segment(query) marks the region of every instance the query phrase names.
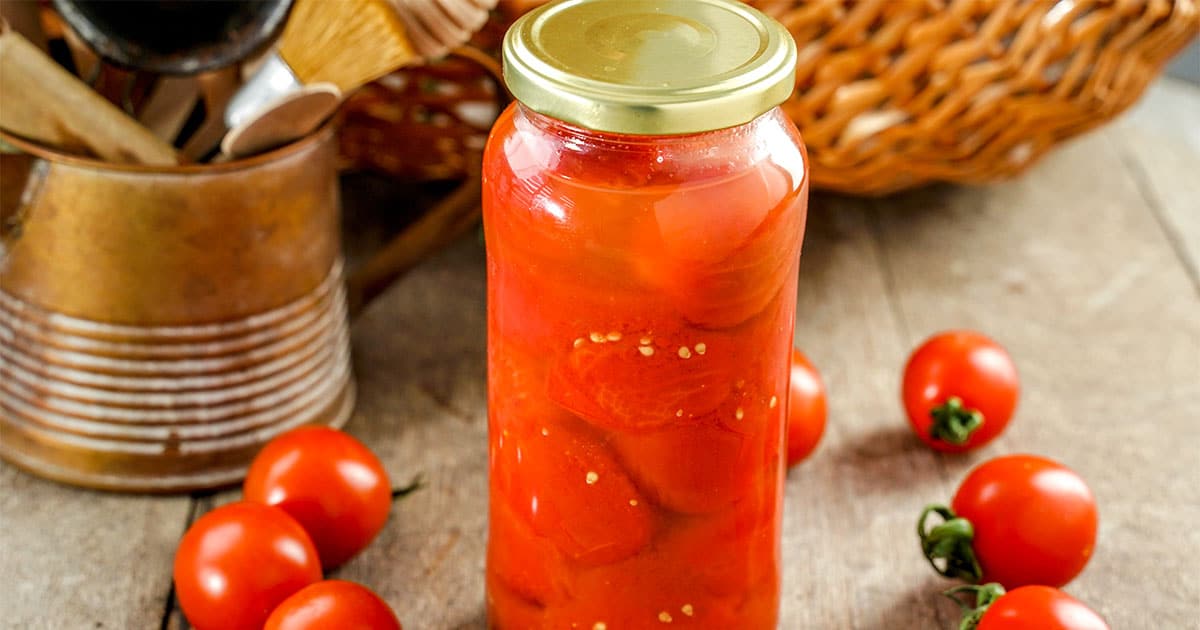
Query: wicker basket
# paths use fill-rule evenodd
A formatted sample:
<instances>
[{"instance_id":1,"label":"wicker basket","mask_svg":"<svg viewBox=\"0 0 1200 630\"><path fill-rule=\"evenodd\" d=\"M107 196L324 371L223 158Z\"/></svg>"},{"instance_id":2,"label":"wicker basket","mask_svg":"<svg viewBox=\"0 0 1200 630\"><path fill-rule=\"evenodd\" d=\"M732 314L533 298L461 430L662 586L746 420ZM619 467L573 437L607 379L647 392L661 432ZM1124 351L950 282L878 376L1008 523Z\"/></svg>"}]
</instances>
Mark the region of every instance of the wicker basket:
<instances>
[{"instance_id":1,"label":"wicker basket","mask_svg":"<svg viewBox=\"0 0 1200 630\"><path fill-rule=\"evenodd\" d=\"M1166 63L1200 28L1199 0L747 0L782 22L796 37L800 50L796 93L783 107L801 128L812 160L812 183L817 187L855 194L878 195L935 181L984 182L1018 174L1054 145L1107 121L1134 102ZM342 149L352 165L408 178L457 178L478 161L496 95L483 70L461 58L396 74L351 98ZM522 12L541 3L537 0L508 0L473 45L494 55L503 29Z\"/></svg>"}]
</instances>

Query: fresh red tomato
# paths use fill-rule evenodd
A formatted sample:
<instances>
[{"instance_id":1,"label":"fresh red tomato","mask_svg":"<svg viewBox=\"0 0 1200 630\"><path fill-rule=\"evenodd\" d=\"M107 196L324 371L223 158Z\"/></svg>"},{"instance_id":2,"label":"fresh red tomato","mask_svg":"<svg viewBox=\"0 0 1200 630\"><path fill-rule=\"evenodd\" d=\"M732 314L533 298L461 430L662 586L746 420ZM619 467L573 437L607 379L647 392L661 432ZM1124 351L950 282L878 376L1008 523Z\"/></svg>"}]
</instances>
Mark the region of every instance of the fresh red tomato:
<instances>
[{"instance_id":1,"label":"fresh red tomato","mask_svg":"<svg viewBox=\"0 0 1200 630\"><path fill-rule=\"evenodd\" d=\"M998 582L1008 589L1028 585L1063 586L1081 572L1093 553L1097 533L1098 515L1094 496L1082 478L1066 467L1049 459L1028 455L1010 455L988 461L971 471L960 485L950 506L929 506L923 514L919 526L923 548L932 564L937 557L946 560L946 569L939 569L944 575L975 581ZM925 522L930 513L938 513L947 521L927 531Z\"/></svg>"},{"instance_id":2,"label":"fresh red tomato","mask_svg":"<svg viewBox=\"0 0 1200 630\"><path fill-rule=\"evenodd\" d=\"M298 521L309 534L319 553L323 567L331 569L345 562L365 548L383 528L391 508L391 489L389 479L379 459L361 443L346 433L327 427L302 427L279 436L266 445L253 461L244 484L245 500L279 507Z\"/></svg>"},{"instance_id":3,"label":"fresh red tomato","mask_svg":"<svg viewBox=\"0 0 1200 630\"><path fill-rule=\"evenodd\" d=\"M981 586L970 586L953 589L945 593L961 603L954 594L964 591L975 591L977 599L975 608L963 606L966 611L961 629L971 630L1111 630L1101 616L1073 597L1055 588L1037 585L1020 587L1008 593L998 584L992 583Z\"/></svg>"},{"instance_id":4,"label":"fresh red tomato","mask_svg":"<svg viewBox=\"0 0 1200 630\"><path fill-rule=\"evenodd\" d=\"M961 452L984 445L1000 434L1008 424L1016 407L1019 391L1019 382L1015 365L1006 351L994 341L978 333L969 331L950 331L935 335L922 344L910 357L904 372L902 395L910 424L920 439L938 451Z\"/></svg>"},{"instance_id":5,"label":"fresh red tomato","mask_svg":"<svg viewBox=\"0 0 1200 630\"><path fill-rule=\"evenodd\" d=\"M391 608L371 590L353 582L334 580L326 580L308 586L291 596L278 606L267 620L263 630L326 630L335 628L341 630L402 630L401 625Z\"/></svg>"},{"instance_id":6,"label":"fresh red tomato","mask_svg":"<svg viewBox=\"0 0 1200 630\"><path fill-rule=\"evenodd\" d=\"M787 420L787 464L789 468L801 462L813 452L822 438L827 418L827 404L825 387L819 373L803 353L794 349L791 362Z\"/></svg>"},{"instance_id":7,"label":"fresh red tomato","mask_svg":"<svg viewBox=\"0 0 1200 630\"><path fill-rule=\"evenodd\" d=\"M249 502L239 502L217 508L198 519L184 535L176 552L173 571L178 601L191 625L198 630L260 630L267 618L279 603L306 586L322 579L321 567L316 549L301 525L286 513L276 508Z\"/></svg>"}]
</instances>

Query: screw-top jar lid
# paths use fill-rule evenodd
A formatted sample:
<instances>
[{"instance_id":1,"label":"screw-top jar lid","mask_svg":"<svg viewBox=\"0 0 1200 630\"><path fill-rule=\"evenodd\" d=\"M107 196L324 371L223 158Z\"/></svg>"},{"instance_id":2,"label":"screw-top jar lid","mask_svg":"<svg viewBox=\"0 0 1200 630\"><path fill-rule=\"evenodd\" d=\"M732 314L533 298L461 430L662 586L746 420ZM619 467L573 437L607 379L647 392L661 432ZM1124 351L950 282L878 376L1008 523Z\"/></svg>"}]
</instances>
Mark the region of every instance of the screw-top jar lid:
<instances>
[{"instance_id":1,"label":"screw-top jar lid","mask_svg":"<svg viewBox=\"0 0 1200 630\"><path fill-rule=\"evenodd\" d=\"M743 3L731 0L566 0L549 4L522 16L507 32L503 46L504 78L514 97L533 110L565 122L600 131L644 135L670 135L714 130L746 123L786 100L793 90L797 48L789 32L778 22Z\"/></svg>"}]
</instances>

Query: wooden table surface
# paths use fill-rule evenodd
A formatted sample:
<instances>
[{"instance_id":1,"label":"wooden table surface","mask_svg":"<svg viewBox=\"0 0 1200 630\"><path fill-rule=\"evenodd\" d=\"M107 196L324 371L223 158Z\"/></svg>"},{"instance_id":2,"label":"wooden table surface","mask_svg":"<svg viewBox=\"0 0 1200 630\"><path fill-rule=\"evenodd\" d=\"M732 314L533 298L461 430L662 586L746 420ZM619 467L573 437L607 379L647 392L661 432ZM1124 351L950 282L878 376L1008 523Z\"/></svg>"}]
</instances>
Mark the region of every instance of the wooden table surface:
<instances>
[{"instance_id":1,"label":"wooden table surface","mask_svg":"<svg viewBox=\"0 0 1200 630\"><path fill-rule=\"evenodd\" d=\"M940 186L873 202L818 194L812 201L801 271L797 342L823 371L830 394L830 425L819 451L787 478L784 540L785 562L781 629L894 629L955 627L956 608L936 594L949 584L931 573L918 549L913 523L923 503L947 499L970 466L1002 453L1033 452L1057 458L1085 476L1099 499L1102 526L1095 558L1068 590L1106 615L1114 629L1196 628L1200 595L1200 196L1200 89L1165 80L1138 107L1114 124L1068 144L1018 180L976 188ZM396 608L408 630L482 629L486 483L484 254L476 238L468 238L424 265L386 293L353 327L359 402L348 429L377 451L398 483L422 473L429 485L398 503L384 532L364 554L334 574L372 586ZM171 560L178 537L199 514L238 495L153 498L94 493L62 487L0 465L0 627L25 630L187 628L171 596ZM1008 433L979 453L955 457L936 455L911 437L898 402L898 378L907 354L924 336L949 327L974 327L1007 345L1021 370L1024 396Z\"/></svg>"}]
</instances>

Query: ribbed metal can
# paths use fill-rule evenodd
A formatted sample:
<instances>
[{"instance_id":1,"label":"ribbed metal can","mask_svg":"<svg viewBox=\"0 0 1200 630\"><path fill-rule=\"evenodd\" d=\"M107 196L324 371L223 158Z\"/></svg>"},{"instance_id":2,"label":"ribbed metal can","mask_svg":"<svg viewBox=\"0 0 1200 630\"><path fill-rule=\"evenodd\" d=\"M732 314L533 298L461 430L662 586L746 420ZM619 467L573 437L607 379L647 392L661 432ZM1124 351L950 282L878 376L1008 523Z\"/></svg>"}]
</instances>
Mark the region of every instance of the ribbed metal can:
<instances>
[{"instance_id":1,"label":"ribbed metal can","mask_svg":"<svg viewBox=\"0 0 1200 630\"><path fill-rule=\"evenodd\" d=\"M339 202L334 131L328 127L308 138L268 154L238 163L157 168L101 163L22 145L25 155L5 155L5 189L0 209L0 457L35 474L71 484L120 491L171 492L215 487L237 482L256 451L272 437L292 427L307 424L341 425L349 416L354 400L339 232Z\"/></svg>"}]
</instances>

